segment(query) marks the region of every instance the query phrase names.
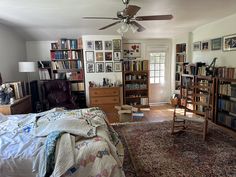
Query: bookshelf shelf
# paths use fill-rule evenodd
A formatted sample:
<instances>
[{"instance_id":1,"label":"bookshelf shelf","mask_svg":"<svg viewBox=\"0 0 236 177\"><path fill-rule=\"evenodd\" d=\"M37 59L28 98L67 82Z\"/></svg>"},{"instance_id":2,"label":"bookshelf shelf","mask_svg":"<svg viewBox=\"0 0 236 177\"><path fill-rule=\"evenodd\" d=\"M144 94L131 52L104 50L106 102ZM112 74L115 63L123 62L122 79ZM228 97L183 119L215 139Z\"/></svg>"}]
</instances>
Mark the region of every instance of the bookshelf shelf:
<instances>
[{"instance_id":1,"label":"bookshelf shelf","mask_svg":"<svg viewBox=\"0 0 236 177\"><path fill-rule=\"evenodd\" d=\"M44 81L58 79L64 79L70 81L72 90L72 93L76 99L75 101L78 105L81 108L86 107L85 93L84 70L84 62L82 44L82 39L61 39L57 42L51 43L51 47L50 51L51 61L38 61L39 71L43 77L39 77L42 82Z\"/></svg>"},{"instance_id":2,"label":"bookshelf shelf","mask_svg":"<svg viewBox=\"0 0 236 177\"><path fill-rule=\"evenodd\" d=\"M149 80L148 61L146 60L131 60L127 61L123 61L123 80L124 88L123 86L124 96L124 104L126 104L134 106L139 108L148 107L149 107Z\"/></svg>"}]
</instances>

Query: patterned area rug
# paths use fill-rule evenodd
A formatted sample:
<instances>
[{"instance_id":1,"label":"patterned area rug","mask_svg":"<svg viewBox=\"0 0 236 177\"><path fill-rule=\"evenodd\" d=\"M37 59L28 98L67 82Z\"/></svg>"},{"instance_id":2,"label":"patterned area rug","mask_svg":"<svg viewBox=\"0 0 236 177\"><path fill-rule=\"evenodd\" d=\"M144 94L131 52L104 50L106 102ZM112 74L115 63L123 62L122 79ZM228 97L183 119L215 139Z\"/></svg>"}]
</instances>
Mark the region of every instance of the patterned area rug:
<instances>
[{"instance_id":1,"label":"patterned area rug","mask_svg":"<svg viewBox=\"0 0 236 177\"><path fill-rule=\"evenodd\" d=\"M220 128L213 124L209 125L207 140L204 142L201 135L189 132L185 132L171 136L170 130L171 126L171 122L163 122L161 123L135 123L119 125L113 125L114 129L117 131L125 147L125 152L124 169L127 177L156 177L160 176L165 177L215 177L219 176L230 177L236 176L236 139L230 136Z\"/></svg>"}]
</instances>

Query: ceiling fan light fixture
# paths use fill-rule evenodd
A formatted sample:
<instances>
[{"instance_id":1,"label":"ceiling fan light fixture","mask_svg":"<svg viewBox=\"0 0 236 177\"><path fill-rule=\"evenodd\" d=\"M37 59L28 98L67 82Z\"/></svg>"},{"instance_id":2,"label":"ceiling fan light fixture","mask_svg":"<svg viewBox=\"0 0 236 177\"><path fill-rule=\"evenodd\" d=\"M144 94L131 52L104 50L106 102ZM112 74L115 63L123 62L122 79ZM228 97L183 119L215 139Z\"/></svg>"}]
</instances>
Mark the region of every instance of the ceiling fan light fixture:
<instances>
[{"instance_id":1,"label":"ceiling fan light fixture","mask_svg":"<svg viewBox=\"0 0 236 177\"><path fill-rule=\"evenodd\" d=\"M135 33L136 33L138 29L138 27L137 26L133 24L129 24L130 28L134 34Z\"/></svg>"}]
</instances>

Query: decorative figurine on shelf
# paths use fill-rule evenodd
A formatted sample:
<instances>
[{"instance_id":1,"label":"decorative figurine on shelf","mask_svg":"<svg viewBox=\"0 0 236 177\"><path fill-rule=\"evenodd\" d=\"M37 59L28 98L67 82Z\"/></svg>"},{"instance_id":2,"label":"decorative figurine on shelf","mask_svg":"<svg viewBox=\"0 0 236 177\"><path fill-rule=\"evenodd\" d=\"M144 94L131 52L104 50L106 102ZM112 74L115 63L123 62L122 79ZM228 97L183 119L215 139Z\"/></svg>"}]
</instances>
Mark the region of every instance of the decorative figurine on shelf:
<instances>
[{"instance_id":1,"label":"decorative figurine on shelf","mask_svg":"<svg viewBox=\"0 0 236 177\"><path fill-rule=\"evenodd\" d=\"M10 84L6 83L8 84L2 84L0 87L0 104L9 104L11 99L12 98L14 97L13 90L10 86Z\"/></svg>"},{"instance_id":2,"label":"decorative figurine on shelf","mask_svg":"<svg viewBox=\"0 0 236 177\"><path fill-rule=\"evenodd\" d=\"M95 82L89 81L89 87L94 87L95 84L93 83Z\"/></svg>"}]
</instances>

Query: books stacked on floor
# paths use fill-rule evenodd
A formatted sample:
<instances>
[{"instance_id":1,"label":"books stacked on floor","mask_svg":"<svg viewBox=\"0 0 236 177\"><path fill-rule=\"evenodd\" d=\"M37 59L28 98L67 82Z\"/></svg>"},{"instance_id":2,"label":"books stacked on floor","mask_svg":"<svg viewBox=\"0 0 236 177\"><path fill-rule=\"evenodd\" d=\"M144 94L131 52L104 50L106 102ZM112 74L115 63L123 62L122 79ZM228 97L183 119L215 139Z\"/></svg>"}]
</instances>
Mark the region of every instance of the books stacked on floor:
<instances>
[{"instance_id":1,"label":"books stacked on floor","mask_svg":"<svg viewBox=\"0 0 236 177\"><path fill-rule=\"evenodd\" d=\"M143 118L144 117L144 113L142 112L132 112L132 118L137 119Z\"/></svg>"}]
</instances>

